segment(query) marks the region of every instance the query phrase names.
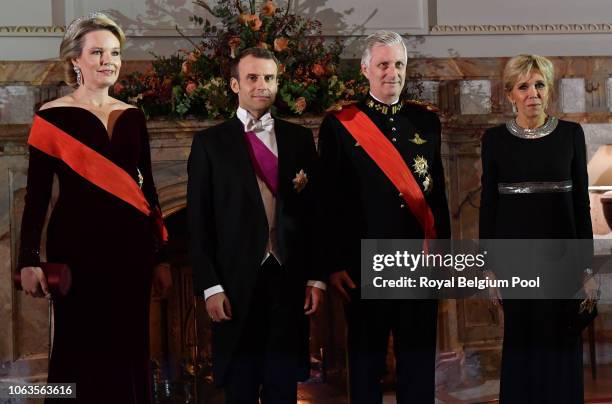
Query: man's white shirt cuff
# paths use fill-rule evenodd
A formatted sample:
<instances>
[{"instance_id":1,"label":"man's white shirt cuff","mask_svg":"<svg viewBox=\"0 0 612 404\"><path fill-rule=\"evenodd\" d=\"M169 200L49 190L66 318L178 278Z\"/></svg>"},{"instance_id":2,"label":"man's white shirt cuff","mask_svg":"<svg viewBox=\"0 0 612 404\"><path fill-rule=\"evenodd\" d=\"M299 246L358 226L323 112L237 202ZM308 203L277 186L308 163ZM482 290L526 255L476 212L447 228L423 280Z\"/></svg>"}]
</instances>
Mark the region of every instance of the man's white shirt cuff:
<instances>
[{"instance_id":1,"label":"man's white shirt cuff","mask_svg":"<svg viewBox=\"0 0 612 404\"><path fill-rule=\"evenodd\" d=\"M206 300L210 297L216 294L224 292L224 288L220 285L216 285L211 287L204 290L204 299ZM307 286L310 286L318 288L322 290L326 290L326 285L325 283L321 281L310 280L307 282Z\"/></svg>"},{"instance_id":2,"label":"man's white shirt cuff","mask_svg":"<svg viewBox=\"0 0 612 404\"><path fill-rule=\"evenodd\" d=\"M321 281L310 280L307 282L307 286L310 286L318 288L322 290L326 290L326 285L325 283Z\"/></svg>"},{"instance_id":3,"label":"man's white shirt cuff","mask_svg":"<svg viewBox=\"0 0 612 404\"><path fill-rule=\"evenodd\" d=\"M224 290L222 286L220 285L216 285L214 286L213 286L204 290L204 299L206 300L210 297L216 294L224 292Z\"/></svg>"}]
</instances>

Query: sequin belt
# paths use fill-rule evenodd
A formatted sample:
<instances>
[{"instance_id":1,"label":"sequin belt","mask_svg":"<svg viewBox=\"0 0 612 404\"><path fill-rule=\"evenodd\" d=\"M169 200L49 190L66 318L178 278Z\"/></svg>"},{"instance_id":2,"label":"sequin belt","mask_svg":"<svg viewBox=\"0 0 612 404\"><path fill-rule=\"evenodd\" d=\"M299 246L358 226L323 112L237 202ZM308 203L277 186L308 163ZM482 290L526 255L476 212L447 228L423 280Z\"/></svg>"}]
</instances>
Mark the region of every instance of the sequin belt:
<instances>
[{"instance_id":1,"label":"sequin belt","mask_svg":"<svg viewBox=\"0 0 612 404\"><path fill-rule=\"evenodd\" d=\"M571 179L566 181L548 182L529 182L507 183L498 183L498 192L501 194L521 194L544 193L571 192L573 188Z\"/></svg>"}]
</instances>

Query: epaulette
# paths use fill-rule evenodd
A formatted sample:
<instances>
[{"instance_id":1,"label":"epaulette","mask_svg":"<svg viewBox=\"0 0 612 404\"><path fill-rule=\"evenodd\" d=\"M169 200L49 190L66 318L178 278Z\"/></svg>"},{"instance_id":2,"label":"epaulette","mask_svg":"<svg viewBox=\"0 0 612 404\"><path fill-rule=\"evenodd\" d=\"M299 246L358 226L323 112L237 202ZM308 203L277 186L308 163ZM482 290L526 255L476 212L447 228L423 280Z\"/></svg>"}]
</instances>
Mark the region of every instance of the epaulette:
<instances>
[{"instance_id":1,"label":"epaulette","mask_svg":"<svg viewBox=\"0 0 612 404\"><path fill-rule=\"evenodd\" d=\"M411 105L419 107L431 112L439 112L439 108L435 105L431 103L424 101L420 100L408 99L403 100L403 101L405 105Z\"/></svg>"},{"instance_id":2,"label":"epaulette","mask_svg":"<svg viewBox=\"0 0 612 404\"><path fill-rule=\"evenodd\" d=\"M327 109L326 112L337 112L341 111L344 107L358 103L358 101L354 100L349 101L343 100L334 104Z\"/></svg>"}]
</instances>

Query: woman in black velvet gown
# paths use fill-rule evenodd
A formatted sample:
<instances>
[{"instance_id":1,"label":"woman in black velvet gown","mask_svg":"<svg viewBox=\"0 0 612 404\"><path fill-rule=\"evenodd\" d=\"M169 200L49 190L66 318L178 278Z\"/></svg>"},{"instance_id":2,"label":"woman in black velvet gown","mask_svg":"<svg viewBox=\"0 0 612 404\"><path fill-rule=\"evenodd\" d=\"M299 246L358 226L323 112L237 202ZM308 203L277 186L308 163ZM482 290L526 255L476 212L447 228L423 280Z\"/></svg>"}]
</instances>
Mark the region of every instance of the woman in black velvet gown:
<instances>
[{"instance_id":1,"label":"woman in black velvet gown","mask_svg":"<svg viewBox=\"0 0 612 404\"><path fill-rule=\"evenodd\" d=\"M482 161L483 167L480 218L480 239L592 239L584 133L580 125L548 116L545 111L553 84L553 66L549 60L535 55L520 55L510 60L504 71L504 82L508 98L516 111L516 119L486 131L482 141ZM567 300L520 300L504 299L503 303L504 317L504 336L502 360L500 402L504 404L583 403L583 382L582 343L580 335L567 333L568 309L574 302ZM595 291L590 280L585 289L592 298ZM583 269L589 274L587 268L580 268L577 277L580 283Z\"/></svg>"},{"instance_id":2,"label":"woman in black velvet gown","mask_svg":"<svg viewBox=\"0 0 612 404\"><path fill-rule=\"evenodd\" d=\"M87 160L68 163L66 159L54 157L32 144L35 125L45 122L66 133L80 147L92 149L129 175L125 177L145 199L152 212L160 212L152 176L149 143L144 115L141 111L109 96L108 89L117 79L121 63L121 49L125 38L120 28L105 15L97 13L75 20L68 28L61 45L60 55L67 68L67 82L77 89L73 93L46 104L38 111L30 137L30 154L26 200L22 223L19 265L25 293L37 296L48 294L46 280L40 268L39 250L42 230L51 194L54 174L59 179L59 195L49 221L47 235L47 261L67 264L72 270L72 286L67 296L54 298L55 333L48 377L48 383L76 383L77 403L150 403L148 323L151 285L154 277L161 282L162 289L169 287L167 266L154 264L159 258L161 232L152 215L147 215L111 192L102 189L83 174L83 170L98 170L97 176L107 177L112 173L93 166ZM42 133L42 137L58 136L52 129ZM112 184L120 179L110 178Z\"/></svg>"}]
</instances>

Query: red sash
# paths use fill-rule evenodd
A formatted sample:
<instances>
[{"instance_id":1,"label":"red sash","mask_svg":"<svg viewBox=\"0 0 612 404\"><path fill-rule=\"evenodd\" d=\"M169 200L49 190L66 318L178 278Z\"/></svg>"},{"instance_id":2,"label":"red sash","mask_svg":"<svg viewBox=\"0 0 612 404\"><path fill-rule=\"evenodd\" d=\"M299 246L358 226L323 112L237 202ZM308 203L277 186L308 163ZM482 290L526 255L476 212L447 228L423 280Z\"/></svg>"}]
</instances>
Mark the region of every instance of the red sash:
<instances>
[{"instance_id":1,"label":"red sash","mask_svg":"<svg viewBox=\"0 0 612 404\"><path fill-rule=\"evenodd\" d=\"M426 239L436 239L434 216L420 188L406 163L397 150L365 113L361 111L355 106L351 105L334 114L337 118L393 184L401 194L406 203L421 225Z\"/></svg>"},{"instance_id":2,"label":"red sash","mask_svg":"<svg viewBox=\"0 0 612 404\"><path fill-rule=\"evenodd\" d=\"M155 217L162 239L167 242L167 231L164 225L159 209L152 210L141 189L130 175L114 163L94 150L80 142L67 133L39 116L35 115L28 139L28 144L45 153L62 161L78 174L93 184L131 205L147 216L151 215Z\"/></svg>"}]
</instances>

